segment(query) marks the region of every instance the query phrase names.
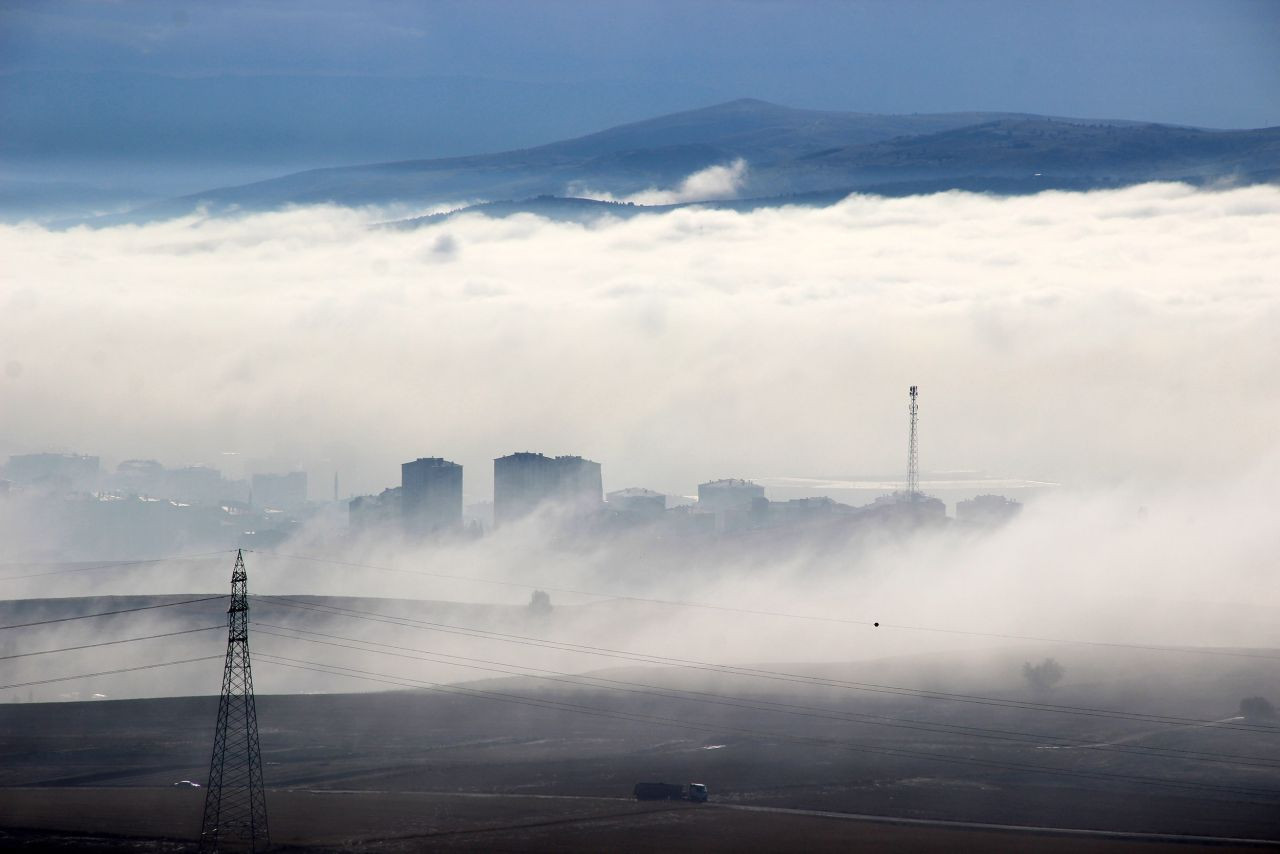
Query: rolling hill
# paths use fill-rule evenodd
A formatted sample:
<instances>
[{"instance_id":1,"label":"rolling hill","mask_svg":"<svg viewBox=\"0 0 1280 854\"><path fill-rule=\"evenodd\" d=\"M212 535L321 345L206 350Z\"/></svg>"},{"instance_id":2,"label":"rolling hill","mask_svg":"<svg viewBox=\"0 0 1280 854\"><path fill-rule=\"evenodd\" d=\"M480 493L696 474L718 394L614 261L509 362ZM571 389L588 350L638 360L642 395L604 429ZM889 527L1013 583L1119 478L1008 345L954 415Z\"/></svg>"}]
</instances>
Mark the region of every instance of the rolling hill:
<instances>
[{"instance_id":1,"label":"rolling hill","mask_svg":"<svg viewBox=\"0 0 1280 854\"><path fill-rule=\"evenodd\" d=\"M1016 114L974 113L893 116L802 110L747 99L632 123L544 146L492 154L311 170L242 186L221 188L141 207L125 216L130 219L151 219L183 214L202 206L213 212L275 209L300 204L455 206L544 196L629 195L651 188L672 188L693 172L743 159L749 166L733 198L796 202L799 195L821 198L857 191L898 194L955 188L1002 193L1057 187L1076 189L1119 186L1153 180L1260 182L1280 179L1280 128L1220 131L1119 121L1065 119Z\"/></svg>"}]
</instances>

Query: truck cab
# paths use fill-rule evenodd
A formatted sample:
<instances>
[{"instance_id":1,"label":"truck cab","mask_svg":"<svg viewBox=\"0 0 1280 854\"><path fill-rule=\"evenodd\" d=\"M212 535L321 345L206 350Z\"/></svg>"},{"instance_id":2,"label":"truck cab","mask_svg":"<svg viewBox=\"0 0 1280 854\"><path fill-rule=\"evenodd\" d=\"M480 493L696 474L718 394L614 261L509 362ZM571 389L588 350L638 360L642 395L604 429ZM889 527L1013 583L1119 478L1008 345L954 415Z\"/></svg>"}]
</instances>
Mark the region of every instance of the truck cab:
<instances>
[{"instance_id":1,"label":"truck cab","mask_svg":"<svg viewBox=\"0 0 1280 854\"><path fill-rule=\"evenodd\" d=\"M688 792L687 796L689 801L701 803L708 801L708 794L707 785L700 783L690 783L688 786Z\"/></svg>"}]
</instances>

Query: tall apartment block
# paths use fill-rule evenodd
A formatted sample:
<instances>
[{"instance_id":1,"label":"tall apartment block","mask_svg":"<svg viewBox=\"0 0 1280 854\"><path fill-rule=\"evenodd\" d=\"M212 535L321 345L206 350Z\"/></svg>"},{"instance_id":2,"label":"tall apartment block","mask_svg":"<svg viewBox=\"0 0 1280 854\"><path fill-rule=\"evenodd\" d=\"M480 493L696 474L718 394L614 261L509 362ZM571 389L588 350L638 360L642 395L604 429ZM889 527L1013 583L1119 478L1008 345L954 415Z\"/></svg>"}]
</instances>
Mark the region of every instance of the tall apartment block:
<instances>
[{"instance_id":1,"label":"tall apartment block","mask_svg":"<svg viewBox=\"0 0 1280 854\"><path fill-rule=\"evenodd\" d=\"M293 510L305 506L308 495L307 473L298 471L281 474L271 473L254 474L251 480L253 501L258 506L278 509Z\"/></svg>"},{"instance_id":2,"label":"tall apartment block","mask_svg":"<svg viewBox=\"0 0 1280 854\"><path fill-rule=\"evenodd\" d=\"M494 525L500 526L529 514L544 503L552 503L576 513L590 512L601 508L603 498L601 464L576 456L547 457L540 453L518 452L494 460Z\"/></svg>"},{"instance_id":3,"label":"tall apartment block","mask_svg":"<svg viewBox=\"0 0 1280 854\"><path fill-rule=\"evenodd\" d=\"M402 464L401 509L405 532L410 535L423 535L460 528L462 523L462 466L440 458L420 458Z\"/></svg>"},{"instance_id":4,"label":"tall apartment block","mask_svg":"<svg viewBox=\"0 0 1280 854\"><path fill-rule=\"evenodd\" d=\"M721 512L745 509L749 508L754 500L764 497L765 491L763 487L751 481L740 479L722 479L699 484L698 489L698 509L702 511Z\"/></svg>"}]
</instances>

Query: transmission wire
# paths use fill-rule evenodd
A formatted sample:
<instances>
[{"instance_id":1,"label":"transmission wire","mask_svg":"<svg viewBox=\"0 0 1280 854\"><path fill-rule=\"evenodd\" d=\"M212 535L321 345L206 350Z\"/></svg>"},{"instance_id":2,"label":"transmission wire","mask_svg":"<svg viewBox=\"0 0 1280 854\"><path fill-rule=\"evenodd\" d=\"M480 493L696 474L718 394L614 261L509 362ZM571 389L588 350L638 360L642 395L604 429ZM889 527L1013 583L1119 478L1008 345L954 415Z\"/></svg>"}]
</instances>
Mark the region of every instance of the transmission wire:
<instances>
[{"instance_id":1,"label":"transmission wire","mask_svg":"<svg viewBox=\"0 0 1280 854\"><path fill-rule=\"evenodd\" d=\"M599 647L444 624L334 606L298 602L287 597L258 594L256 598L265 598L286 606L411 628L559 650L569 652L764 679L934 700L959 702L1034 711L1139 721L1148 723L1196 726L1214 725L1222 729L1264 733L1280 733L1280 727L1262 724L1235 724L1203 719L995 698L983 696L832 679L775 671Z\"/></svg>"},{"instance_id":2,"label":"transmission wire","mask_svg":"<svg viewBox=\"0 0 1280 854\"><path fill-rule=\"evenodd\" d=\"M184 605L221 599L225 599L226 595L215 595L192 599L100 612L15 624L0 626L0 630L5 630L38 626L98 617L115 615Z\"/></svg>"},{"instance_id":3,"label":"transmission wire","mask_svg":"<svg viewBox=\"0 0 1280 854\"><path fill-rule=\"evenodd\" d=\"M1044 740L1060 742L1057 748L1092 750L1158 758L1180 759L1264 768L1280 768L1280 764L1250 756L1135 745L1128 748L1105 744L1083 744L1060 736L915 720L908 718L843 711L836 709L778 702L594 676L413 648L255 621L261 635L296 640L355 650L550 681L590 688L674 699L686 702L700 702L758 711L765 711L949 735L966 735L1024 744L1036 744ZM303 634L367 645L358 646L264 630L261 627L282 629ZM422 653L426 656L403 655L408 652Z\"/></svg>"},{"instance_id":4,"label":"transmission wire","mask_svg":"<svg viewBox=\"0 0 1280 854\"><path fill-rule=\"evenodd\" d=\"M474 695L482 698L555 710L565 710L606 718L620 719L715 733L731 732L757 738L775 739L857 752L969 765L977 765L1001 769L1106 780L1119 780L1153 785L1240 794L1267 798L1269 804L1280 792L1269 790L1226 786L1190 781L1173 781L1162 778L1056 768L967 757L956 757L892 748L875 748L815 737L799 736L734 727L700 725L683 720L639 713L622 712L560 701L546 701L519 695L418 680L365 670L260 653L257 657L268 662L337 675L446 693Z\"/></svg>"},{"instance_id":5,"label":"transmission wire","mask_svg":"<svg viewBox=\"0 0 1280 854\"><path fill-rule=\"evenodd\" d=\"M268 551L255 552L265 556L445 579L587 596L608 600L629 601L675 607L692 608L782 618L891 629L1071 645L1133 649L1149 651L1280 660L1280 656L1234 650L1221 650L1165 645L1083 640L923 626L764 610L707 603L655 598L570 588L407 569Z\"/></svg>"},{"instance_id":6,"label":"transmission wire","mask_svg":"<svg viewBox=\"0 0 1280 854\"><path fill-rule=\"evenodd\" d=\"M110 675L153 669L176 665L223 659L224 655L214 655L173 661L156 663L76 675L4 685L0 685L0 690L33 686Z\"/></svg>"},{"instance_id":7,"label":"transmission wire","mask_svg":"<svg viewBox=\"0 0 1280 854\"><path fill-rule=\"evenodd\" d=\"M0 661L48 654L82 650L112 645L170 637L226 628L226 624L216 625L137 637L114 640L67 647L0 656Z\"/></svg>"}]
</instances>

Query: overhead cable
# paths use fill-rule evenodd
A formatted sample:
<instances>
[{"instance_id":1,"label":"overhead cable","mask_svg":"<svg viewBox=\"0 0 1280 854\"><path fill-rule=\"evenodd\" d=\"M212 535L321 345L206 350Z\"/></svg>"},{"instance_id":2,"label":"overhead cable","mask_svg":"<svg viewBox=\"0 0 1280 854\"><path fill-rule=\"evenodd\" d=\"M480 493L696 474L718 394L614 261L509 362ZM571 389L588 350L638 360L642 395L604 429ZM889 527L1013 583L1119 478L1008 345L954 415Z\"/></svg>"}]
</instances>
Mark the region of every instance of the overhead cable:
<instances>
[{"instance_id":1,"label":"overhead cable","mask_svg":"<svg viewBox=\"0 0 1280 854\"><path fill-rule=\"evenodd\" d=\"M254 551L264 556L444 579L586 596L607 600L627 601L673 607L700 609L778 618L860 626L866 627L1056 644L1131 649L1156 652L1280 660L1280 655L1234 650L1211 649L1194 647L1061 638L893 623L867 619L856 619L749 608L702 602L656 598L610 592L560 587L538 583L519 582L401 568L268 551Z\"/></svg>"},{"instance_id":2,"label":"overhead cable","mask_svg":"<svg viewBox=\"0 0 1280 854\"><path fill-rule=\"evenodd\" d=\"M1031 764L946 755L895 748L880 748L854 744L832 739L756 730L734 726L706 725L686 720L642 713L621 711L558 701L552 701L515 694L419 680L371 671L262 653L255 657L262 661L335 675L438 692L472 696L557 711L570 711L603 718L619 719L719 734L727 733L839 749L854 752L1035 773L1110 781L1133 782L1149 785L1244 795L1266 799L1262 803L1273 803L1280 791L1221 785L1191 781L1176 781L1165 778L1073 769L1059 769Z\"/></svg>"},{"instance_id":3,"label":"overhead cable","mask_svg":"<svg viewBox=\"0 0 1280 854\"><path fill-rule=\"evenodd\" d=\"M1045 703L828 678L622 650L458 626L316 603L307 603L285 597L268 595L259 597L291 607L399 626L595 656L797 684L839 688L897 696L909 696L928 700L957 702L1030 711L1130 720L1173 726L1215 726L1226 729L1265 733L1280 733L1280 726L1255 724L1099 708Z\"/></svg>"},{"instance_id":4,"label":"overhead cable","mask_svg":"<svg viewBox=\"0 0 1280 854\"><path fill-rule=\"evenodd\" d=\"M0 626L0 630L32 627L99 617L116 615L172 607L221 599L225 599L226 595L217 595L197 598L115 610L85 614Z\"/></svg>"}]
</instances>

